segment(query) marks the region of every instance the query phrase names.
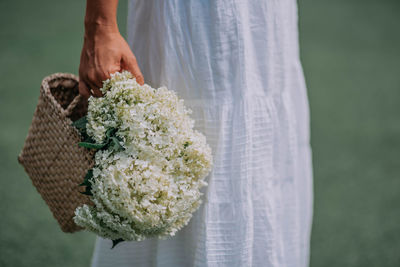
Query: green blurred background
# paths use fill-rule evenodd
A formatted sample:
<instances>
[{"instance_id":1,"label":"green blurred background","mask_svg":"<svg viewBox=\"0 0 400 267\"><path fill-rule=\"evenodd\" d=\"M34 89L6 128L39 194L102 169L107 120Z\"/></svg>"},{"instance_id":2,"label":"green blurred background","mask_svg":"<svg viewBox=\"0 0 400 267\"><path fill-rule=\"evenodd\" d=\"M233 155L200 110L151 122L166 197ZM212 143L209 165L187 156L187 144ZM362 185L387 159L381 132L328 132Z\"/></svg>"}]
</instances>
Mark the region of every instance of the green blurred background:
<instances>
[{"instance_id":1,"label":"green blurred background","mask_svg":"<svg viewBox=\"0 0 400 267\"><path fill-rule=\"evenodd\" d=\"M310 99L315 196L311 256L311 266L400 266L400 156L400 103L400 0L370 0L302 0L299 4L301 53ZM77 74L82 41L85 1L21 1L1 0L0 5L0 124L0 266L89 266L95 238L93 234L85 232L66 234L60 231L48 208L17 161L17 156L22 147L37 101L42 78L54 72L71 72ZM119 16L121 32L125 34L127 1L120 1Z\"/></svg>"}]
</instances>

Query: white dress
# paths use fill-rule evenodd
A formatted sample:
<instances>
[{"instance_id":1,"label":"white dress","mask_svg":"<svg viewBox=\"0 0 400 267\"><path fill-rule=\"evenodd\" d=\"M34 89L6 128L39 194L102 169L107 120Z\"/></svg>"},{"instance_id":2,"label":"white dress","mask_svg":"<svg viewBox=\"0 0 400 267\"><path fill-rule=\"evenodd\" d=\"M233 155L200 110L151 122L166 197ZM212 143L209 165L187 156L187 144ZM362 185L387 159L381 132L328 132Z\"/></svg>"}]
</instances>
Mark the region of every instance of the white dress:
<instances>
[{"instance_id":1,"label":"white dress","mask_svg":"<svg viewBox=\"0 0 400 267\"><path fill-rule=\"evenodd\" d=\"M297 266L308 266L313 197L311 151L309 141L309 114L307 94L298 49L297 5L295 0L130 0L128 14L128 42L136 56L146 82L154 87L165 85L176 92L193 111L192 115L196 122L195 127L206 135L214 155L214 169L207 178L209 185L204 188L203 203L186 226L168 240L149 239L141 242L122 242L111 250L112 241L97 237L91 266L146 266L169 267L212 266L272 266L276 267Z\"/></svg>"}]
</instances>

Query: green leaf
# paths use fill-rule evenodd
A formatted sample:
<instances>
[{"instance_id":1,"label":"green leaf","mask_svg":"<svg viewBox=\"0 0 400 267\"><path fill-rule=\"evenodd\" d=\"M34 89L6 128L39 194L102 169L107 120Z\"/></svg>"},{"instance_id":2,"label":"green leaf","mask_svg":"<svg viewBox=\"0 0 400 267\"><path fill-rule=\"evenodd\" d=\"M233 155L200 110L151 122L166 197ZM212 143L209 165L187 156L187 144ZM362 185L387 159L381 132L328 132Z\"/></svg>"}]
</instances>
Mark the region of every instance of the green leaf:
<instances>
[{"instance_id":1,"label":"green leaf","mask_svg":"<svg viewBox=\"0 0 400 267\"><path fill-rule=\"evenodd\" d=\"M77 120L72 123L73 126L80 130L85 129L86 129L87 119L87 117L85 116Z\"/></svg>"},{"instance_id":2,"label":"green leaf","mask_svg":"<svg viewBox=\"0 0 400 267\"><path fill-rule=\"evenodd\" d=\"M185 142L183 146L184 146L185 150L189 145L189 142Z\"/></svg>"},{"instance_id":3,"label":"green leaf","mask_svg":"<svg viewBox=\"0 0 400 267\"><path fill-rule=\"evenodd\" d=\"M89 169L85 176L84 181L78 186L86 186L85 191L80 193L87 195L92 195L91 189L92 184L91 184L90 180L93 179L93 170L91 169Z\"/></svg>"},{"instance_id":4,"label":"green leaf","mask_svg":"<svg viewBox=\"0 0 400 267\"><path fill-rule=\"evenodd\" d=\"M90 185L89 181L93 178L93 170L91 169L89 169L85 176L84 181L85 182Z\"/></svg>"},{"instance_id":5,"label":"green leaf","mask_svg":"<svg viewBox=\"0 0 400 267\"><path fill-rule=\"evenodd\" d=\"M117 130L116 128L110 128L106 131L106 135L107 139L111 137L112 136L114 136Z\"/></svg>"},{"instance_id":6,"label":"green leaf","mask_svg":"<svg viewBox=\"0 0 400 267\"><path fill-rule=\"evenodd\" d=\"M113 244L111 249L112 249L119 243L125 241L121 238L117 238L119 239L113 240L112 241Z\"/></svg>"},{"instance_id":7,"label":"green leaf","mask_svg":"<svg viewBox=\"0 0 400 267\"><path fill-rule=\"evenodd\" d=\"M122 147L119 141L116 137L111 137L110 146L112 146L112 149L115 151L120 151L124 149L123 145Z\"/></svg>"},{"instance_id":8,"label":"green leaf","mask_svg":"<svg viewBox=\"0 0 400 267\"><path fill-rule=\"evenodd\" d=\"M81 186L90 186L91 185L89 181L86 179L80 184L78 185Z\"/></svg>"},{"instance_id":9,"label":"green leaf","mask_svg":"<svg viewBox=\"0 0 400 267\"><path fill-rule=\"evenodd\" d=\"M103 148L106 144L100 144L85 142L80 142L77 144L81 147L83 147L93 149L99 149Z\"/></svg>"},{"instance_id":10,"label":"green leaf","mask_svg":"<svg viewBox=\"0 0 400 267\"><path fill-rule=\"evenodd\" d=\"M84 142L91 143L95 143L95 141L87 134L86 127L88 121L86 116L83 117L77 120L72 123L72 126L76 127L78 131L79 131L81 136L81 140Z\"/></svg>"},{"instance_id":11,"label":"green leaf","mask_svg":"<svg viewBox=\"0 0 400 267\"><path fill-rule=\"evenodd\" d=\"M96 141L90 137L90 136L85 133L83 134L82 135L82 142L91 143L96 143Z\"/></svg>"}]
</instances>

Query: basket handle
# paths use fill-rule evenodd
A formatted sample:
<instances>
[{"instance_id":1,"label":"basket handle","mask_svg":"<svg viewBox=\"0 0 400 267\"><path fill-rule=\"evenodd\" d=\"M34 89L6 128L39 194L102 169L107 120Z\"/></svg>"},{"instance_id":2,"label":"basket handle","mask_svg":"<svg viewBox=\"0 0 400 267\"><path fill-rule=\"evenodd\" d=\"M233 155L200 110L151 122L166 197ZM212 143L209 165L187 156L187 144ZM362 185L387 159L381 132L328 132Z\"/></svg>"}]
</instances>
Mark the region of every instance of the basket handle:
<instances>
[{"instance_id":1,"label":"basket handle","mask_svg":"<svg viewBox=\"0 0 400 267\"><path fill-rule=\"evenodd\" d=\"M67 117L71 115L73 110L80 101L81 101L82 97L79 93L76 97L75 95L75 97L64 111L65 112L63 112L66 117L67 115Z\"/></svg>"}]
</instances>

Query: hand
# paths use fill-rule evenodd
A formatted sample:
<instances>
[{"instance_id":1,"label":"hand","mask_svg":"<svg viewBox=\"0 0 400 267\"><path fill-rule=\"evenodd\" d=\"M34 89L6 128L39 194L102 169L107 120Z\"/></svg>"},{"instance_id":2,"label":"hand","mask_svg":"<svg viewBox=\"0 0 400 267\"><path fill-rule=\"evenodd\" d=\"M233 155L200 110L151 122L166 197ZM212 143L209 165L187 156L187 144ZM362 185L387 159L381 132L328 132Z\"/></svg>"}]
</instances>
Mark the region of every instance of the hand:
<instances>
[{"instance_id":1,"label":"hand","mask_svg":"<svg viewBox=\"0 0 400 267\"><path fill-rule=\"evenodd\" d=\"M110 74L118 71L127 70L131 72L139 84L144 85L144 79L138 65L135 57L126 41L120 34L118 30L113 27L108 27L105 25L96 25L93 29L88 31L90 34L85 34L83 46L81 54L79 70L79 93L86 98L92 95L97 97L102 96L102 92L98 89L102 87L102 81L110 78Z\"/></svg>"}]
</instances>

